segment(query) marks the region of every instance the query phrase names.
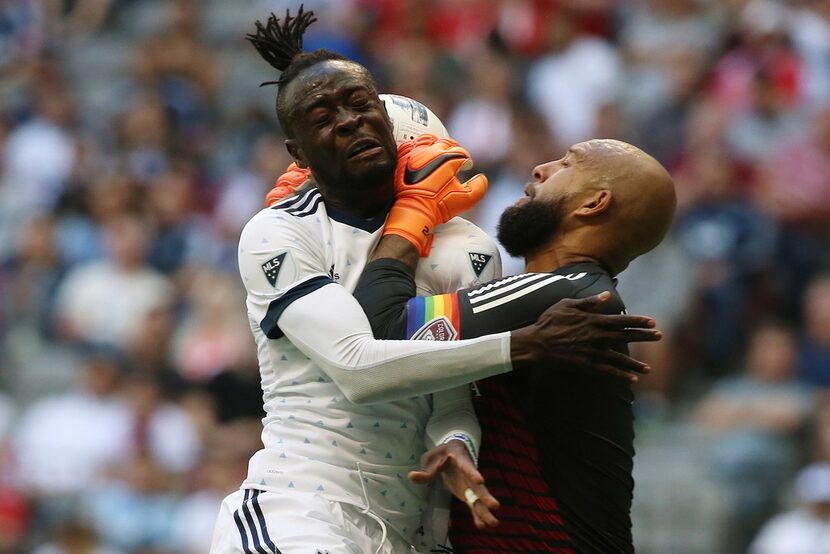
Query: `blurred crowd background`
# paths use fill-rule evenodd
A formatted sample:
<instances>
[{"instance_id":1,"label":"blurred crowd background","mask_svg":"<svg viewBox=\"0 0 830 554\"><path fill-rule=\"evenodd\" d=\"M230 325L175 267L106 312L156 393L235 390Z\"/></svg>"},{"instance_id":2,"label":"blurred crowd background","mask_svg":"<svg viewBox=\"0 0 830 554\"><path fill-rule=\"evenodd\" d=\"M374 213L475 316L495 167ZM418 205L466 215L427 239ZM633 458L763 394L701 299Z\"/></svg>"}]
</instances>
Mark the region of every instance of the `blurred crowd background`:
<instances>
[{"instance_id":1,"label":"blurred crowd background","mask_svg":"<svg viewBox=\"0 0 830 554\"><path fill-rule=\"evenodd\" d=\"M637 144L663 162L675 177L680 204L671 237L620 275L620 288L631 312L653 314L667 338L634 352L656 370L638 386L635 537L640 553L822 553L830 543L830 0L305 0L320 18L307 35L306 48L330 47L368 66L383 91L410 95L432 108L490 177L491 191L470 217L491 233L502 209L518 197L535 164L557 158L571 144L591 137L614 137ZM240 230L289 161L274 113L275 88L258 86L276 75L243 39L256 20L297 5L282 0L0 0L0 553L75 554L205 554L220 500L242 482L248 457L259 445L261 406L257 367L236 267L236 244ZM505 258L505 273L520 271L522 261Z\"/></svg>"}]
</instances>

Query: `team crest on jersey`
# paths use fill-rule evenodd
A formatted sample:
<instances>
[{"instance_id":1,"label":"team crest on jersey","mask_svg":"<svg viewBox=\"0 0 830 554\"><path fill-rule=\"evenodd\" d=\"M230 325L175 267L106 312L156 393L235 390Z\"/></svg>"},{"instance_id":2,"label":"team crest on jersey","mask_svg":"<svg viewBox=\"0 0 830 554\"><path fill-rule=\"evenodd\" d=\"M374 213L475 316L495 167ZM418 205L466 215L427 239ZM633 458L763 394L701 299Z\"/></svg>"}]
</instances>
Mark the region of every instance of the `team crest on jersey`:
<instances>
[{"instance_id":1,"label":"team crest on jersey","mask_svg":"<svg viewBox=\"0 0 830 554\"><path fill-rule=\"evenodd\" d=\"M442 341L455 340L458 334L456 330L448 319L442 316L428 322L416 331L411 340L431 340Z\"/></svg>"},{"instance_id":2,"label":"team crest on jersey","mask_svg":"<svg viewBox=\"0 0 830 554\"><path fill-rule=\"evenodd\" d=\"M472 252L468 252L469 258L476 277L480 277L484 269L490 261L492 259L492 255L485 254L481 253Z\"/></svg>"},{"instance_id":3,"label":"team crest on jersey","mask_svg":"<svg viewBox=\"0 0 830 554\"><path fill-rule=\"evenodd\" d=\"M285 252L279 254L261 265L263 271L268 281L272 286L276 286L277 279L281 269L282 269L283 263L287 253Z\"/></svg>"}]
</instances>

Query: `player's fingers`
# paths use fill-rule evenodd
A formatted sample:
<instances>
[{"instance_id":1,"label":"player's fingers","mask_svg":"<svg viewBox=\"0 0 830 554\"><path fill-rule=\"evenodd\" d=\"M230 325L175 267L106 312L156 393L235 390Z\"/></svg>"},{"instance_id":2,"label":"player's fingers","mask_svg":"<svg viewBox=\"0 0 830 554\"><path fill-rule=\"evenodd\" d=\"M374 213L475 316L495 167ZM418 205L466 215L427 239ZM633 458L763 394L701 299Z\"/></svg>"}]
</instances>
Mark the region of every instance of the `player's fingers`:
<instances>
[{"instance_id":1,"label":"player's fingers","mask_svg":"<svg viewBox=\"0 0 830 554\"><path fill-rule=\"evenodd\" d=\"M423 146L435 144L439 140L437 136L433 134L429 133L423 133L419 135L412 141L414 146Z\"/></svg>"},{"instance_id":2,"label":"player's fingers","mask_svg":"<svg viewBox=\"0 0 830 554\"><path fill-rule=\"evenodd\" d=\"M483 198L487 191L489 182L487 177L483 174L479 173L468 180L463 184L470 189L470 200L475 204Z\"/></svg>"},{"instance_id":3,"label":"player's fingers","mask_svg":"<svg viewBox=\"0 0 830 554\"><path fill-rule=\"evenodd\" d=\"M632 371L621 369L617 365L608 363L601 360L599 356L580 360L569 360L569 366L572 370L604 374L623 379L633 383L639 381L638 373L645 373L642 371Z\"/></svg>"},{"instance_id":4,"label":"player's fingers","mask_svg":"<svg viewBox=\"0 0 830 554\"><path fill-rule=\"evenodd\" d=\"M416 483L422 484L430 482L447 467L450 461L448 457L444 455L439 458L431 459L427 457L421 461L423 467L420 471L414 470L409 473L409 479Z\"/></svg>"},{"instance_id":5,"label":"player's fingers","mask_svg":"<svg viewBox=\"0 0 830 554\"><path fill-rule=\"evenodd\" d=\"M413 483L420 484L427 484L431 482L435 476L435 474L431 472L420 470L413 470L408 473L408 477Z\"/></svg>"},{"instance_id":6,"label":"player's fingers","mask_svg":"<svg viewBox=\"0 0 830 554\"><path fill-rule=\"evenodd\" d=\"M493 506L492 502L485 502L484 498L480 498L474 505L471 510L473 514L475 523L478 528L490 527L494 527L498 525L499 521L493 512L498 508L498 505Z\"/></svg>"},{"instance_id":7,"label":"player's fingers","mask_svg":"<svg viewBox=\"0 0 830 554\"><path fill-rule=\"evenodd\" d=\"M466 472L464 476L471 484L477 487L483 487L485 480L482 474L478 470L473 467L472 463L470 463L468 468L464 468ZM458 462L459 466L461 466L462 462ZM489 492L486 493L489 495ZM486 491L486 487L484 490Z\"/></svg>"},{"instance_id":8,"label":"player's fingers","mask_svg":"<svg viewBox=\"0 0 830 554\"><path fill-rule=\"evenodd\" d=\"M594 351L590 356L591 360L619 369L627 373L637 373L645 375L651 373L651 368L645 363L620 352L609 349Z\"/></svg>"},{"instance_id":9,"label":"player's fingers","mask_svg":"<svg viewBox=\"0 0 830 554\"><path fill-rule=\"evenodd\" d=\"M638 328L645 329L651 329L656 326L656 322L652 317L645 316L622 314L617 315L599 314L596 317L597 324L605 328L622 329Z\"/></svg>"},{"instance_id":10,"label":"player's fingers","mask_svg":"<svg viewBox=\"0 0 830 554\"><path fill-rule=\"evenodd\" d=\"M486 527L498 527L499 521L493 513L479 502L478 502L473 510L474 522L477 528L482 529Z\"/></svg>"},{"instance_id":11,"label":"player's fingers","mask_svg":"<svg viewBox=\"0 0 830 554\"><path fill-rule=\"evenodd\" d=\"M498 525L498 520L493 512L499 509L500 504L496 498L492 496L486 486L482 484L468 484L464 490L456 492L456 496L465 502L470 510L474 520L475 525L479 528L489 527ZM472 496L473 503L470 501ZM461 492L460 496L457 492Z\"/></svg>"},{"instance_id":12,"label":"player's fingers","mask_svg":"<svg viewBox=\"0 0 830 554\"><path fill-rule=\"evenodd\" d=\"M444 187L446 183L450 183L470 157L466 152L450 152L439 154L432 152L433 148L431 146L428 151L422 151L414 150L409 159L408 166L413 170L418 171L424 169L428 169L429 173L425 175L419 175L418 181L414 181L419 183L428 178L434 179ZM430 165L438 161L437 166Z\"/></svg>"},{"instance_id":13,"label":"player's fingers","mask_svg":"<svg viewBox=\"0 0 830 554\"><path fill-rule=\"evenodd\" d=\"M466 211L471 208L481 200L486 192L487 188L487 179L482 173L474 177L465 183L456 185L460 189L447 193L444 198L439 204L442 217L447 220Z\"/></svg>"},{"instance_id":14,"label":"player's fingers","mask_svg":"<svg viewBox=\"0 0 830 554\"><path fill-rule=\"evenodd\" d=\"M637 374L618 369L619 368L609 365L600 363L594 365L595 370L608 375L634 383L638 382L639 378Z\"/></svg>"},{"instance_id":15,"label":"player's fingers","mask_svg":"<svg viewBox=\"0 0 830 554\"><path fill-rule=\"evenodd\" d=\"M471 170L474 164L472 158L467 150L460 146L460 144L451 138L446 137L438 140L436 144L439 144L449 152L462 153L468 158L460 165L460 170Z\"/></svg>"},{"instance_id":16,"label":"player's fingers","mask_svg":"<svg viewBox=\"0 0 830 554\"><path fill-rule=\"evenodd\" d=\"M600 371L600 367L607 368L613 368L615 373L620 372L625 375L634 373L641 374L649 374L651 369L647 364L620 352L607 348L572 348L569 352L560 354L561 360L565 366L581 370Z\"/></svg>"},{"instance_id":17,"label":"player's fingers","mask_svg":"<svg viewBox=\"0 0 830 554\"><path fill-rule=\"evenodd\" d=\"M584 311L596 312L602 309L605 304L611 297L611 293L608 291L602 291L604 292L582 299L571 299L560 301L572 305L570 306Z\"/></svg>"},{"instance_id":18,"label":"player's fingers","mask_svg":"<svg viewBox=\"0 0 830 554\"><path fill-rule=\"evenodd\" d=\"M663 336L662 332L658 330L640 329L626 329L617 331L606 331L597 338L601 342L605 341L622 342L652 342L661 340Z\"/></svg>"}]
</instances>

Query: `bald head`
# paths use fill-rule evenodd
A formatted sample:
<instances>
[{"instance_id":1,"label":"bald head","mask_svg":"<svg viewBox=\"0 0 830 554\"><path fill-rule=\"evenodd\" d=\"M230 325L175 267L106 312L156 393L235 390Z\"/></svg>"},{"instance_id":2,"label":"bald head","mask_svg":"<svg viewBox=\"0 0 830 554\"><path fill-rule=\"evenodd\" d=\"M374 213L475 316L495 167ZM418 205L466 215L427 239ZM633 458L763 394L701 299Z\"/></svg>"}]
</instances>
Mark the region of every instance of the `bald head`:
<instances>
[{"instance_id":1,"label":"bald head","mask_svg":"<svg viewBox=\"0 0 830 554\"><path fill-rule=\"evenodd\" d=\"M527 257L528 264L545 271L562 264L564 260L595 259L603 263L615 273L623 270L636 257L654 248L663 239L671 224L676 204L674 187L671 177L659 162L638 148L620 141L603 139L583 142L572 146L563 158L536 167L533 173L534 181L525 188L527 196L506 210L501 222L499 238L510 253Z\"/></svg>"},{"instance_id":2,"label":"bald head","mask_svg":"<svg viewBox=\"0 0 830 554\"><path fill-rule=\"evenodd\" d=\"M601 225L610 233L620 231L618 236L609 236L616 247L625 249L632 259L649 251L660 243L670 227L676 207L676 197L673 181L666 169L655 159L635 146L617 140L604 139L588 141L575 146L576 150L582 154L578 158L587 170L582 186L585 193L592 194L607 189L611 195L611 203L608 208L606 221Z\"/></svg>"}]
</instances>

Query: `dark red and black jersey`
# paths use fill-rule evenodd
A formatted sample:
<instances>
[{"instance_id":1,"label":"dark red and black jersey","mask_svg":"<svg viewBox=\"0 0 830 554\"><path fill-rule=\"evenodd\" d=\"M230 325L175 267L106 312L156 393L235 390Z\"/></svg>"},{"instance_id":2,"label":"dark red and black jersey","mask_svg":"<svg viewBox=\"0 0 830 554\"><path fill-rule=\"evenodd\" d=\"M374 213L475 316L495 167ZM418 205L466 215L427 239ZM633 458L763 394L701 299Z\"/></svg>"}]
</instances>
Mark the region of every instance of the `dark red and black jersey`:
<instances>
[{"instance_id":1,"label":"dark red and black jersey","mask_svg":"<svg viewBox=\"0 0 830 554\"><path fill-rule=\"evenodd\" d=\"M460 503L454 506L450 537L458 554L541 552L612 553L633 551L630 513L633 494L633 394L627 381L603 375L588 375L562 367L538 366L492 378L478 385L482 394L475 403L483 434L479 465L490 491L503 505L497 515L503 523L493 530L475 529L466 506ZM544 310L563 298L583 298L608 290L613 296L604 306L607 313L624 313L624 307L609 273L597 263L571 264L550 273L519 274L445 296L439 301L415 297L413 276L403 265L388 259L369 263L355 293L368 315L377 338L410 338L412 330L431 329L440 318L446 338L470 338L516 329L534 322ZM447 306L449 311L442 315L435 306ZM626 344L616 348L627 353Z\"/></svg>"}]
</instances>

